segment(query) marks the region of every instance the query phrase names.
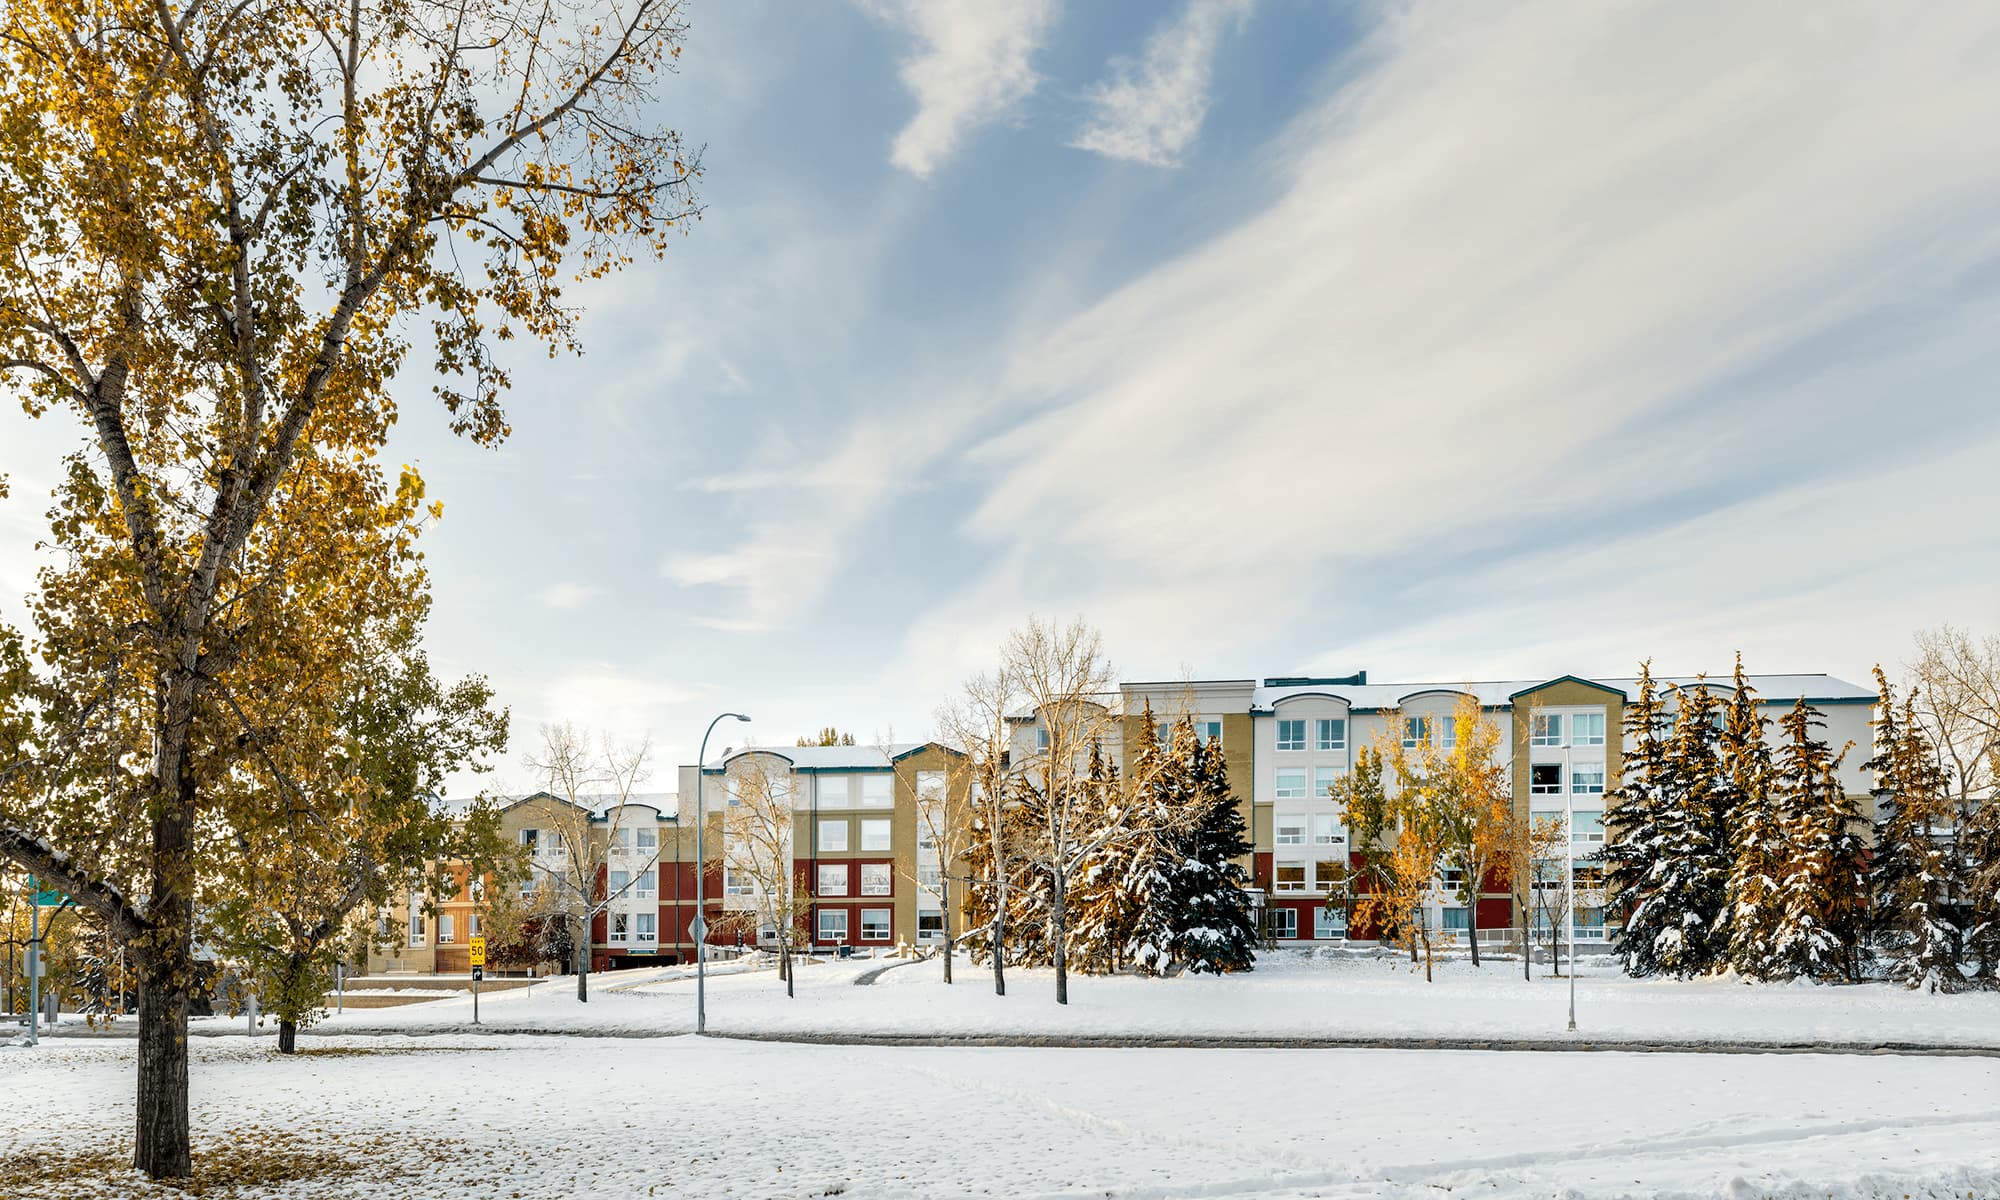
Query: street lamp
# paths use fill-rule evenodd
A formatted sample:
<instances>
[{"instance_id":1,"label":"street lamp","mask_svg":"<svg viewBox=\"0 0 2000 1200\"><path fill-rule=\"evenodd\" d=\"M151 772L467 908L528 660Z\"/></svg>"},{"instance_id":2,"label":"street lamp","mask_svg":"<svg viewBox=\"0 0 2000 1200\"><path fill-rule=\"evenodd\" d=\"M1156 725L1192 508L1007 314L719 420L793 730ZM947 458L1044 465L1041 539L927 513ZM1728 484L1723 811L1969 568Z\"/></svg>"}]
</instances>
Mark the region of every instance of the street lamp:
<instances>
[{"instance_id":1,"label":"street lamp","mask_svg":"<svg viewBox=\"0 0 2000 1200\"><path fill-rule=\"evenodd\" d=\"M1563 792L1565 796L1566 876L1568 955L1570 965L1568 1031L1576 1031L1575 999L1577 966L1576 945L1574 854L1574 812L1572 778L1570 767L1571 738L1566 730L1562 747Z\"/></svg>"},{"instance_id":2,"label":"street lamp","mask_svg":"<svg viewBox=\"0 0 2000 1200\"><path fill-rule=\"evenodd\" d=\"M693 923L696 944L697 964L697 1034L705 1033L705 963L706 955L705 888L705 855L704 851L705 809L703 801L703 785L706 763L706 743L716 724L728 717L747 723L751 718L740 713L726 712L715 717L704 734L698 754L697 769L697 801L696 892L697 910Z\"/></svg>"}]
</instances>

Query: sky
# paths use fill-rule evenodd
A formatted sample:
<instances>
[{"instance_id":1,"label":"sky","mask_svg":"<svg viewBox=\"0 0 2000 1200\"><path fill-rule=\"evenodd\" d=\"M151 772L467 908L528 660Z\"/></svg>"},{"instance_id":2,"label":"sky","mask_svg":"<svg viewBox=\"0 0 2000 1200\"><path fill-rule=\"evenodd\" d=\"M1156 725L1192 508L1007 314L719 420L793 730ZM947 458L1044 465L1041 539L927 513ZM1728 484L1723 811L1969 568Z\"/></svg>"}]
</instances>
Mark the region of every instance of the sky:
<instances>
[{"instance_id":1,"label":"sky","mask_svg":"<svg viewBox=\"0 0 2000 1200\"><path fill-rule=\"evenodd\" d=\"M703 217L667 257L571 294L588 306L580 358L513 351L512 438L495 452L453 440L418 374L407 376L391 456L418 465L446 516L425 539L437 602L428 641L440 672L487 674L514 715L514 744L489 782L520 791L541 722L560 720L655 744L655 786L667 789L717 711L752 714L716 739L776 744L831 723L865 740L931 737L936 707L1031 614L1094 623L1123 679L1228 678L1367 670L1375 680L1469 680L1703 671L1827 672L1855 681L1909 656L1912 632L1946 621L2000 631L2000 9L1990 4L1370 3L1347 0L767 0L696 0L681 69L658 87L658 118L704 149ZM0 619L20 621L57 458L82 428L0 411L0 463L15 491L0 507Z\"/></svg>"}]
</instances>

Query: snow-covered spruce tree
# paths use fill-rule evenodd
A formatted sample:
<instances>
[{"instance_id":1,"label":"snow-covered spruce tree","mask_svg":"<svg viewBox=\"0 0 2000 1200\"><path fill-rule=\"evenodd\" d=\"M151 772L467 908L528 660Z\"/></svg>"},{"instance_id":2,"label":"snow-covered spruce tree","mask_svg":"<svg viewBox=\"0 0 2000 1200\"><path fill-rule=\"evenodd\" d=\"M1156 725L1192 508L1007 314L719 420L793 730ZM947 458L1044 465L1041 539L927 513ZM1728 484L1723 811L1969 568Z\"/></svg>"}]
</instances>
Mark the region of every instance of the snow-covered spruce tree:
<instances>
[{"instance_id":1,"label":"snow-covered spruce tree","mask_svg":"<svg viewBox=\"0 0 2000 1200\"><path fill-rule=\"evenodd\" d=\"M1655 866L1654 914L1659 926L1654 952L1659 971L1686 979L1719 969L1725 959L1727 922L1724 908L1731 866L1726 828L1717 815L1729 803L1719 749L1718 702L1702 680L1680 689L1673 733L1665 752L1666 803L1657 819L1662 849Z\"/></svg>"},{"instance_id":2,"label":"snow-covered spruce tree","mask_svg":"<svg viewBox=\"0 0 2000 1200\"><path fill-rule=\"evenodd\" d=\"M1125 910L1130 919L1122 931L1121 955L1141 974L1163 974L1177 963L1176 936L1184 924L1181 867L1188 854L1186 839L1175 835L1183 823L1175 818L1192 804L1196 783L1193 759L1199 746L1190 718L1185 717L1173 725L1169 741L1163 744L1156 738L1153 712L1148 703L1134 750L1135 776L1146 781L1135 800L1141 807L1134 820L1135 834L1126 840L1133 850L1124 862Z\"/></svg>"},{"instance_id":3,"label":"snow-covered spruce tree","mask_svg":"<svg viewBox=\"0 0 2000 1200\"><path fill-rule=\"evenodd\" d=\"M1734 692L1727 706L1721 741L1721 754L1734 817L1729 833L1732 855L1727 894L1728 929L1727 959L1739 973L1756 979L1772 975L1771 948L1782 910L1781 889L1787 872L1790 850L1783 814L1771 791L1771 757L1766 735L1769 720L1759 713L1756 695L1743 674L1740 654L1737 661Z\"/></svg>"},{"instance_id":4,"label":"snow-covered spruce tree","mask_svg":"<svg viewBox=\"0 0 2000 1200\"><path fill-rule=\"evenodd\" d=\"M1605 821L1608 833L1606 850L1607 882L1613 904L1625 911L1616 947L1626 973L1645 977L1659 972L1658 944L1667 927L1668 909L1655 901L1660 889L1661 864L1670 851L1668 767L1666 744L1667 720L1647 661L1641 663L1636 695L1623 717L1625 747L1620 786L1608 794Z\"/></svg>"},{"instance_id":5,"label":"snow-covered spruce tree","mask_svg":"<svg viewBox=\"0 0 2000 1200\"><path fill-rule=\"evenodd\" d=\"M1967 983L1961 968L1961 938L1948 910L1960 883L1948 782L1917 727L1913 699L1905 698L1900 714L1892 687L1879 665L1875 669L1879 693L1874 726L1875 755L1863 766L1874 773L1877 814L1870 877L1873 904L1869 924L1871 950L1881 959L1885 977L1930 992L1960 991Z\"/></svg>"},{"instance_id":6,"label":"snow-covered spruce tree","mask_svg":"<svg viewBox=\"0 0 2000 1200\"><path fill-rule=\"evenodd\" d=\"M1773 977L1852 978L1857 973L1859 944L1867 898L1866 848L1855 827L1862 820L1855 804L1847 798L1837 770L1847 750L1836 756L1812 731L1821 724L1817 712L1801 698L1780 722L1785 737L1777 752L1772 786L1783 811L1789 848L1789 867L1782 889L1782 916L1772 941Z\"/></svg>"},{"instance_id":7,"label":"snow-covered spruce tree","mask_svg":"<svg viewBox=\"0 0 2000 1200\"><path fill-rule=\"evenodd\" d=\"M1080 864L1070 887L1069 953L1071 969L1086 974L1106 974L1122 967L1130 931L1138 919L1138 909L1144 902L1144 879L1161 849L1142 813L1112 835ZM1108 796L1115 791L1117 773L1093 744L1088 777ZM1134 802L1144 806L1149 797L1135 796Z\"/></svg>"},{"instance_id":8,"label":"snow-covered spruce tree","mask_svg":"<svg viewBox=\"0 0 2000 1200\"><path fill-rule=\"evenodd\" d=\"M1184 739L1177 731L1175 751L1187 742L1194 786L1190 802L1197 807L1198 818L1187 832L1187 851L1173 881L1176 902L1170 910L1178 921L1173 944L1175 956L1194 972L1249 971L1253 966L1257 936L1246 888L1251 880L1242 863L1254 851L1236 799L1231 791L1221 745L1197 740L1189 726Z\"/></svg>"},{"instance_id":9,"label":"snow-covered spruce tree","mask_svg":"<svg viewBox=\"0 0 2000 1200\"><path fill-rule=\"evenodd\" d=\"M1963 910L1963 958L1974 980L1989 988L2000 982L2000 798L1990 796L1967 806L1959 828L1957 843L1965 884ZM2000 746L1989 752L2000 759ZM2000 772L2000 762L1993 769Z\"/></svg>"}]
</instances>

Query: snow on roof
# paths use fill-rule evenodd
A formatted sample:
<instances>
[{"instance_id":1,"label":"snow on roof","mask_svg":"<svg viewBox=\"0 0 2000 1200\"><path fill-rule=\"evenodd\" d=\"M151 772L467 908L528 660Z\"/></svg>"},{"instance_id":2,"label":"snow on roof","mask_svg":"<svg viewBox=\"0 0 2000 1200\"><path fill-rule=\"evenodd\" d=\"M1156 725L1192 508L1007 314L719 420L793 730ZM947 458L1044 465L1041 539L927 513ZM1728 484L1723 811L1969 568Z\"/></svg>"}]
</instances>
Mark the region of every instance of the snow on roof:
<instances>
[{"instance_id":1,"label":"snow on roof","mask_svg":"<svg viewBox=\"0 0 2000 1200\"><path fill-rule=\"evenodd\" d=\"M1485 707L1511 708L1513 697L1555 681L1547 679L1505 681L1372 683L1364 685L1300 685L1256 688L1252 702L1252 712L1269 713L1275 704L1298 696L1323 695L1343 699L1356 711L1376 711L1400 707L1405 700L1427 693L1470 693ZM1766 704L1790 704L1801 697L1812 703L1872 701L1875 692L1824 674L1748 675L1750 684ZM1622 693L1628 701L1637 696L1638 680L1634 677L1588 679L1578 676L1556 676L1597 684ZM1665 695L1673 688L1696 685L1697 676L1656 676L1656 690ZM1729 675L1706 677L1709 687L1728 689L1732 686Z\"/></svg>"},{"instance_id":2,"label":"snow on roof","mask_svg":"<svg viewBox=\"0 0 2000 1200\"><path fill-rule=\"evenodd\" d=\"M894 759L930 743L916 742L897 742L884 747L873 745L831 746L750 746L728 749L705 765L709 773L720 773L730 761L747 754L770 754L786 759L796 771L889 770Z\"/></svg>"},{"instance_id":3,"label":"snow on roof","mask_svg":"<svg viewBox=\"0 0 2000 1200\"><path fill-rule=\"evenodd\" d=\"M677 819L679 800L677 792L633 792L624 800L628 807L647 807L657 810L665 820ZM608 793L587 793L577 795L570 802L591 812L592 820L605 820L618 805L618 796ZM546 790L538 790L534 792L500 798L504 809L542 796L559 801L565 798Z\"/></svg>"}]
</instances>

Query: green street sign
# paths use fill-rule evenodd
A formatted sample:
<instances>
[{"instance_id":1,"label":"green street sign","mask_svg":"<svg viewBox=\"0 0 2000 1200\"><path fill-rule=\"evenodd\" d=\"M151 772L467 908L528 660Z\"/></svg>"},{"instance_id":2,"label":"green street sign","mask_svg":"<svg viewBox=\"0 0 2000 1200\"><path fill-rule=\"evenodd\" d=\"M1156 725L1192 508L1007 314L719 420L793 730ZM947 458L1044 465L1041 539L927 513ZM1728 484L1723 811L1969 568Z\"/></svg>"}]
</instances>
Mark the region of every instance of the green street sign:
<instances>
[{"instance_id":1,"label":"green street sign","mask_svg":"<svg viewBox=\"0 0 2000 1200\"><path fill-rule=\"evenodd\" d=\"M38 907L59 907L68 899L63 893L53 890L43 890L33 893L33 904Z\"/></svg>"}]
</instances>

